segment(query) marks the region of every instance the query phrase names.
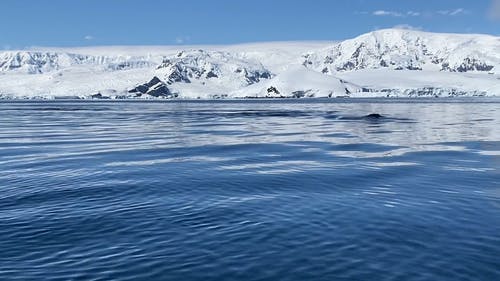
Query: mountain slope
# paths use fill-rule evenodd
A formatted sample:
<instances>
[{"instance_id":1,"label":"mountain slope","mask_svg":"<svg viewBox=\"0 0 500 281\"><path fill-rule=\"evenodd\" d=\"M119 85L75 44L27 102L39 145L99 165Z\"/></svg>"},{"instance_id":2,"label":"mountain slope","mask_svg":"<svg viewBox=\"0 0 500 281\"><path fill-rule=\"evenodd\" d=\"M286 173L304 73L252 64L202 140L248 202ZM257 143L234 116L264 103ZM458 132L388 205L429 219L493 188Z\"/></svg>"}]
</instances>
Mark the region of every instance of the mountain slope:
<instances>
[{"instance_id":1,"label":"mountain slope","mask_svg":"<svg viewBox=\"0 0 500 281\"><path fill-rule=\"evenodd\" d=\"M246 87L231 93L231 97L244 98L279 98L292 97L296 98L309 97L326 97L347 96L351 93L361 91L360 87L332 76L328 76L305 68L299 65L295 65L284 71L275 77L266 81Z\"/></svg>"}]
</instances>

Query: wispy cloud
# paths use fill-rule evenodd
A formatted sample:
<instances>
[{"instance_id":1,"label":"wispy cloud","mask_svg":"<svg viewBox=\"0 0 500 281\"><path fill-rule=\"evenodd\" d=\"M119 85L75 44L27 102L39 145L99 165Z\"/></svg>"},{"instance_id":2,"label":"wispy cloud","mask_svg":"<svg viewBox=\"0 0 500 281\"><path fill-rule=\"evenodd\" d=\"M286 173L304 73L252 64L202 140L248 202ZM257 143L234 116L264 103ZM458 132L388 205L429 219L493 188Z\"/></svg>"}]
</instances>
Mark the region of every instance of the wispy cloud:
<instances>
[{"instance_id":1,"label":"wispy cloud","mask_svg":"<svg viewBox=\"0 0 500 281\"><path fill-rule=\"evenodd\" d=\"M372 15L377 16L383 16L400 17L404 17L404 14L398 12L392 11L381 10L377 10L372 13Z\"/></svg>"},{"instance_id":2,"label":"wispy cloud","mask_svg":"<svg viewBox=\"0 0 500 281\"><path fill-rule=\"evenodd\" d=\"M407 24L400 24L393 27L394 28L398 29L413 30L421 31L424 29L421 27L414 26Z\"/></svg>"},{"instance_id":3,"label":"wispy cloud","mask_svg":"<svg viewBox=\"0 0 500 281\"><path fill-rule=\"evenodd\" d=\"M470 12L462 8L456 8L458 9L450 10L441 10L437 12L439 15L448 16L454 16L467 14Z\"/></svg>"},{"instance_id":4,"label":"wispy cloud","mask_svg":"<svg viewBox=\"0 0 500 281\"><path fill-rule=\"evenodd\" d=\"M371 12L362 11L355 12L355 14L362 15L370 15L384 17L390 17L405 18L409 17L434 16L454 16L465 15L470 13L469 11L463 8L456 8L458 9L444 10L430 12L428 11L422 12L424 11L416 11L412 10L408 11L404 11L382 10L378 10ZM500 2L500 0L493 0L496 2ZM499 16L500 18L500 11L498 11Z\"/></svg>"},{"instance_id":5,"label":"wispy cloud","mask_svg":"<svg viewBox=\"0 0 500 281\"><path fill-rule=\"evenodd\" d=\"M84 35L84 40L85 40L89 41L94 39L94 37L90 35L86 35L85 37Z\"/></svg>"},{"instance_id":6,"label":"wispy cloud","mask_svg":"<svg viewBox=\"0 0 500 281\"><path fill-rule=\"evenodd\" d=\"M175 38L174 42L177 44L184 44L190 40L190 37L188 36L180 36L176 38Z\"/></svg>"},{"instance_id":7,"label":"wispy cloud","mask_svg":"<svg viewBox=\"0 0 500 281\"><path fill-rule=\"evenodd\" d=\"M492 3L490 10L490 15L492 19L496 20L500 20L500 0L493 0Z\"/></svg>"}]
</instances>

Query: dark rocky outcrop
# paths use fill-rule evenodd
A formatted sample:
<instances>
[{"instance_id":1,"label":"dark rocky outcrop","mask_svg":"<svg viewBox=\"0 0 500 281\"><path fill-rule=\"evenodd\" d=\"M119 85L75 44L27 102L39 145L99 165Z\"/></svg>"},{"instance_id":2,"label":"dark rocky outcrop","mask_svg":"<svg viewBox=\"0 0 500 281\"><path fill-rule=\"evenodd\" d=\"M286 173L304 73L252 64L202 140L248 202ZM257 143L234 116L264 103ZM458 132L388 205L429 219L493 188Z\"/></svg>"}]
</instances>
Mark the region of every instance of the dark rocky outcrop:
<instances>
[{"instance_id":1,"label":"dark rocky outcrop","mask_svg":"<svg viewBox=\"0 0 500 281\"><path fill-rule=\"evenodd\" d=\"M475 71L490 71L495 67L491 65L488 65L487 63L474 58L465 58L461 64L457 66L453 67L450 66L449 63L443 63L442 66L442 71L460 72Z\"/></svg>"},{"instance_id":2,"label":"dark rocky outcrop","mask_svg":"<svg viewBox=\"0 0 500 281\"><path fill-rule=\"evenodd\" d=\"M206 78L218 78L218 75L213 72L215 71L210 70L212 71L210 71L206 74Z\"/></svg>"},{"instance_id":3,"label":"dark rocky outcrop","mask_svg":"<svg viewBox=\"0 0 500 281\"><path fill-rule=\"evenodd\" d=\"M177 97L177 95L172 93L168 88L166 84L157 77L156 76L148 82L140 85L139 85L132 89L127 92L131 93L135 93L137 97L138 96L142 96L144 94L149 95L155 97L163 97L170 98Z\"/></svg>"},{"instance_id":4,"label":"dark rocky outcrop","mask_svg":"<svg viewBox=\"0 0 500 281\"><path fill-rule=\"evenodd\" d=\"M292 97L295 98L302 98L306 96L306 92L304 91L296 91L292 92Z\"/></svg>"},{"instance_id":5,"label":"dark rocky outcrop","mask_svg":"<svg viewBox=\"0 0 500 281\"><path fill-rule=\"evenodd\" d=\"M97 93L90 96L91 99L110 99L110 96L106 95L104 95L100 92Z\"/></svg>"},{"instance_id":6,"label":"dark rocky outcrop","mask_svg":"<svg viewBox=\"0 0 500 281\"><path fill-rule=\"evenodd\" d=\"M174 96L170 91L165 84L164 84L154 87L146 93L146 94L150 95L154 97L174 97Z\"/></svg>"},{"instance_id":7,"label":"dark rocky outcrop","mask_svg":"<svg viewBox=\"0 0 500 281\"><path fill-rule=\"evenodd\" d=\"M268 71L261 71L263 72L256 71L250 72L245 69L244 70L245 78L247 82L249 85L252 84L257 83L261 81L261 79L268 79L272 78L272 74Z\"/></svg>"},{"instance_id":8,"label":"dark rocky outcrop","mask_svg":"<svg viewBox=\"0 0 500 281\"><path fill-rule=\"evenodd\" d=\"M280 95L280 92L276 87L272 86L271 86L267 89L267 93L270 94Z\"/></svg>"}]
</instances>

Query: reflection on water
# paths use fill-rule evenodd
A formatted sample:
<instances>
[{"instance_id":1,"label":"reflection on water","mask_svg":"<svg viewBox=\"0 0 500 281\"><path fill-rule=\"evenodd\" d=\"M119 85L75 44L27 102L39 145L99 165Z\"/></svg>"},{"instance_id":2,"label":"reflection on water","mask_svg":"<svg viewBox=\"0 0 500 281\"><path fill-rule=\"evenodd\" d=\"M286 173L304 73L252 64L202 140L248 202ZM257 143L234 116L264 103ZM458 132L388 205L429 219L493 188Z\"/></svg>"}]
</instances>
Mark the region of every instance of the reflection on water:
<instances>
[{"instance_id":1,"label":"reflection on water","mask_svg":"<svg viewBox=\"0 0 500 281\"><path fill-rule=\"evenodd\" d=\"M494 280L500 279L500 220L500 104L498 100L468 102L454 99L447 102L428 100L359 100L181 102L4 102L0 104L0 279L39 280L43 279L124 280Z\"/></svg>"}]
</instances>

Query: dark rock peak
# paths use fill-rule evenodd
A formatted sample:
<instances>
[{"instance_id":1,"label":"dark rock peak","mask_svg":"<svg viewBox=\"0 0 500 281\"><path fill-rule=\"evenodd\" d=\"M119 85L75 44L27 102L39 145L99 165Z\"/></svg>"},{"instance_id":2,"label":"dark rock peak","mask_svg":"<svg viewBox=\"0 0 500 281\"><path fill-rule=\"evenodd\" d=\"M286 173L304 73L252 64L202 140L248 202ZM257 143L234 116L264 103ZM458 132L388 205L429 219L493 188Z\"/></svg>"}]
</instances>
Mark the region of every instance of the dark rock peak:
<instances>
[{"instance_id":1,"label":"dark rock peak","mask_svg":"<svg viewBox=\"0 0 500 281\"><path fill-rule=\"evenodd\" d=\"M269 86L271 87L267 88L267 93L280 95L280 91L275 87L273 86Z\"/></svg>"},{"instance_id":2,"label":"dark rock peak","mask_svg":"<svg viewBox=\"0 0 500 281\"><path fill-rule=\"evenodd\" d=\"M142 94L146 94L155 97L176 97L176 94L171 93L166 84L157 77L155 75L149 82L139 85L132 89L127 92L131 93L135 93L137 96L141 96Z\"/></svg>"},{"instance_id":3,"label":"dark rock peak","mask_svg":"<svg viewBox=\"0 0 500 281\"><path fill-rule=\"evenodd\" d=\"M218 75L213 72L215 71L211 70L206 74L206 77L207 79L212 78L218 78Z\"/></svg>"},{"instance_id":4,"label":"dark rock peak","mask_svg":"<svg viewBox=\"0 0 500 281\"><path fill-rule=\"evenodd\" d=\"M150 81L145 84L150 87L151 87L159 83L163 83L162 82L158 77L154 76Z\"/></svg>"}]
</instances>

